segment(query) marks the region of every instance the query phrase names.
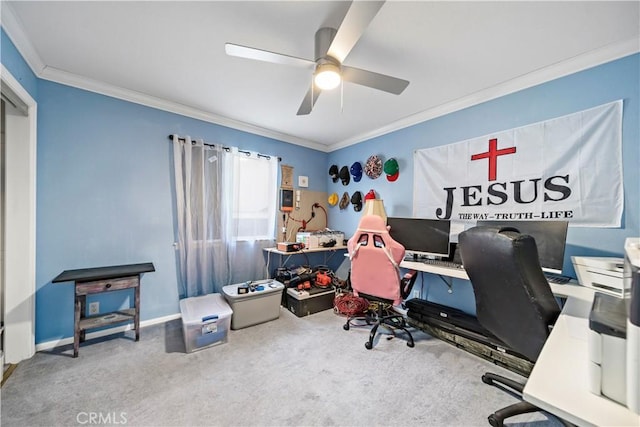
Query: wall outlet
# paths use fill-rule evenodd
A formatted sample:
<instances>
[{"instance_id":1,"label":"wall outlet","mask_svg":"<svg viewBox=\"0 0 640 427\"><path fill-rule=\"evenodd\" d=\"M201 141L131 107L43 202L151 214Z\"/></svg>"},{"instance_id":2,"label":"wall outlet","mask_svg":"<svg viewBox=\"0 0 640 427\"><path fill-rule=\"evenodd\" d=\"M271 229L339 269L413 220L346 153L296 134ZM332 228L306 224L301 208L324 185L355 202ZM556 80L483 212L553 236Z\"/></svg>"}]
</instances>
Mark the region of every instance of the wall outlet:
<instances>
[{"instance_id":1,"label":"wall outlet","mask_svg":"<svg viewBox=\"0 0 640 427\"><path fill-rule=\"evenodd\" d=\"M89 315L95 315L99 313L99 302L91 302L89 305Z\"/></svg>"}]
</instances>

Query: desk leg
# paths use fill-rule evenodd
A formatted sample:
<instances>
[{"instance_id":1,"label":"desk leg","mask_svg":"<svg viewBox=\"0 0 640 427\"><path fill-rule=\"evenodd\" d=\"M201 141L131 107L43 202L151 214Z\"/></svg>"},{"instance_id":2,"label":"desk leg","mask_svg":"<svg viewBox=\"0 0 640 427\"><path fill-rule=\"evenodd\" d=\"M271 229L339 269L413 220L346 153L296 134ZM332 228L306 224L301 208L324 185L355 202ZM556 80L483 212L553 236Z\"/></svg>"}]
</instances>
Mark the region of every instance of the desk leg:
<instances>
[{"instance_id":1,"label":"desk leg","mask_svg":"<svg viewBox=\"0 0 640 427\"><path fill-rule=\"evenodd\" d=\"M80 324L81 302L79 297L76 297L75 300L74 323L74 351L73 356L74 358L78 357L79 350L80 336Z\"/></svg>"},{"instance_id":2,"label":"desk leg","mask_svg":"<svg viewBox=\"0 0 640 427\"><path fill-rule=\"evenodd\" d=\"M139 278L138 281L138 286L135 287L134 296L135 311L134 318L135 341L139 341L140 329L140 289Z\"/></svg>"}]
</instances>

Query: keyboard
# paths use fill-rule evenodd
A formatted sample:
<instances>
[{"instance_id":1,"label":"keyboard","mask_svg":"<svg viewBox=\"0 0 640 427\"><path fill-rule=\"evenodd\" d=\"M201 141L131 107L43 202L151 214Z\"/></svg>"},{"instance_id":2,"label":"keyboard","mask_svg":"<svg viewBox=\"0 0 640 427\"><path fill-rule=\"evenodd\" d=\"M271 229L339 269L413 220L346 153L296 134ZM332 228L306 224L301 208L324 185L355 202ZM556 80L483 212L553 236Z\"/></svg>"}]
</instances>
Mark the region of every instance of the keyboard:
<instances>
[{"instance_id":1,"label":"keyboard","mask_svg":"<svg viewBox=\"0 0 640 427\"><path fill-rule=\"evenodd\" d=\"M459 269L464 269L463 265L459 263L451 261L440 260L434 259L421 259L418 261L427 264L446 268Z\"/></svg>"},{"instance_id":2,"label":"keyboard","mask_svg":"<svg viewBox=\"0 0 640 427\"><path fill-rule=\"evenodd\" d=\"M549 283L560 284L564 284L568 283L571 279L570 277L555 274L545 273L546 278Z\"/></svg>"}]
</instances>

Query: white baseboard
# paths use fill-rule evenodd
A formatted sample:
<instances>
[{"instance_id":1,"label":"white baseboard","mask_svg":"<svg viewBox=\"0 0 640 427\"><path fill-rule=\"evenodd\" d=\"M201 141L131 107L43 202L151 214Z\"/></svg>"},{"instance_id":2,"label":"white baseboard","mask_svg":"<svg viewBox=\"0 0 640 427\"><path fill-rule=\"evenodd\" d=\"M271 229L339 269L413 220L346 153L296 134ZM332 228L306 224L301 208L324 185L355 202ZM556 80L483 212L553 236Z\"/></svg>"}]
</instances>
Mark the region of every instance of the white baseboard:
<instances>
[{"instance_id":1,"label":"white baseboard","mask_svg":"<svg viewBox=\"0 0 640 427\"><path fill-rule=\"evenodd\" d=\"M92 339L126 331L132 330L133 324L127 324L125 325L119 326L98 331L89 333L86 334L86 339ZM36 352L43 351L66 345L73 344L73 337L69 337L56 340L49 341L37 344L35 348ZM173 320L182 318L180 313L175 314L142 321L140 323L140 327L142 328L153 325L160 324Z\"/></svg>"}]
</instances>

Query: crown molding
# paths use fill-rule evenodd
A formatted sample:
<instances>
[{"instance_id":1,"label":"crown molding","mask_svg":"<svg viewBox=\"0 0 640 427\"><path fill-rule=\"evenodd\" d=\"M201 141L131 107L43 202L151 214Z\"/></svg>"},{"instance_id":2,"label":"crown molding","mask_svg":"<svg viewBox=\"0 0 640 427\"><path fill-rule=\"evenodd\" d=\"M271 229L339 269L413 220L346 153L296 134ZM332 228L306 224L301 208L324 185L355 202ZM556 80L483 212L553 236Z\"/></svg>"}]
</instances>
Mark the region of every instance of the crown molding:
<instances>
[{"instance_id":1,"label":"crown molding","mask_svg":"<svg viewBox=\"0 0 640 427\"><path fill-rule=\"evenodd\" d=\"M51 67L46 65L38 77L47 80L93 92L149 107L177 114L215 124L261 136L305 147L319 151L326 152L328 146L316 142L307 140L240 121L235 120L181 104L103 82L91 79Z\"/></svg>"},{"instance_id":2,"label":"crown molding","mask_svg":"<svg viewBox=\"0 0 640 427\"><path fill-rule=\"evenodd\" d=\"M36 76L39 76L42 71L45 67L44 63L37 52L35 48L23 30L23 26L15 14L12 7L8 2L2 1L2 13L0 13L0 22L6 33L23 57Z\"/></svg>"},{"instance_id":3,"label":"crown molding","mask_svg":"<svg viewBox=\"0 0 640 427\"><path fill-rule=\"evenodd\" d=\"M353 137L328 146L326 151L331 152L353 145L396 131L457 111L553 80L591 68L636 53L640 52L640 42L636 37L608 45L534 71L513 79L421 112L396 121L388 125Z\"/></svg>"}]
</instances>

